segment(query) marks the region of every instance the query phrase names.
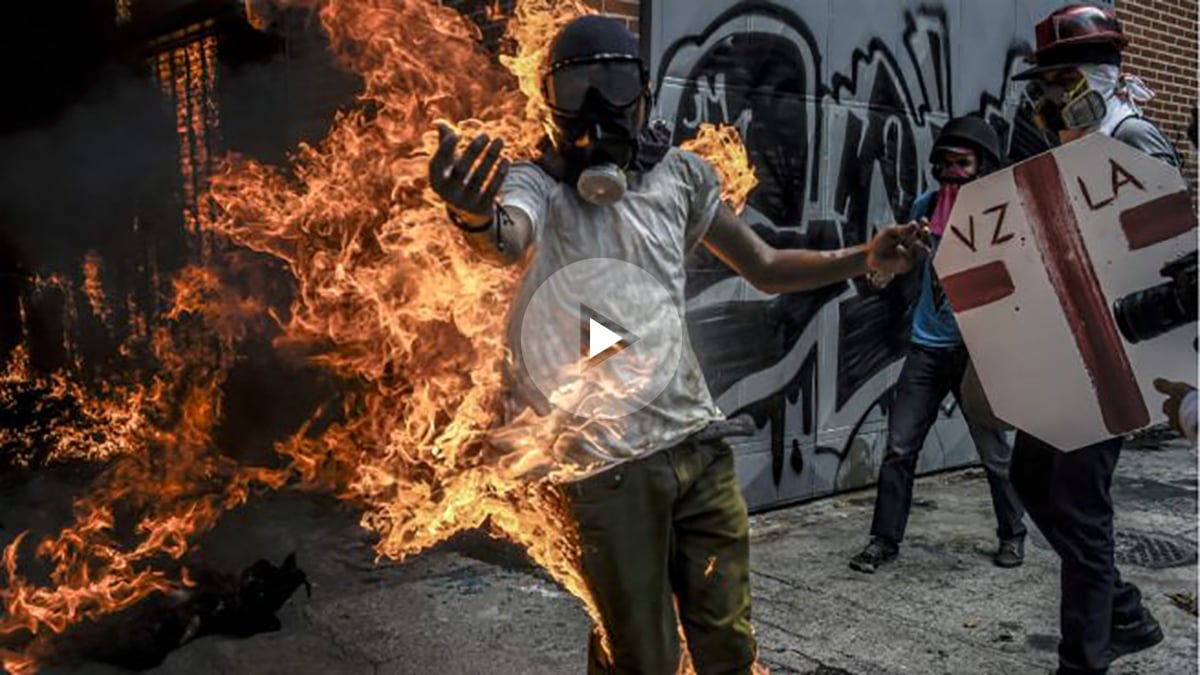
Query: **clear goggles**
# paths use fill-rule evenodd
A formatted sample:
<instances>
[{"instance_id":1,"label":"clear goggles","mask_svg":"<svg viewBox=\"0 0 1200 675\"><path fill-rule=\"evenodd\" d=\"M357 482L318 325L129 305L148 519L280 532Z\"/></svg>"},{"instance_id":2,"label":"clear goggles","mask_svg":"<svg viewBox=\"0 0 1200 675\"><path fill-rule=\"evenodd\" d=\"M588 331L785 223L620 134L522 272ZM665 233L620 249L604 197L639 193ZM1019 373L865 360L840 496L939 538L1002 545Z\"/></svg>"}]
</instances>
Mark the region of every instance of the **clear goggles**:
<instances>
[{"instance_id":1,"label":"clear goggles","mask_svg":"<svg viewBox=\"0 0 1200 675\"><path fill-rule=\"evenodd\" d=\"M598 96L609 106L615 109L624 109L636 104L647 91L646 75L640 59L623 55L598 55L585 60L555 64L543 79L543 87L547 103L554 112L571 115L583 112L590 95Z\"/></svg>"}]
</instances>

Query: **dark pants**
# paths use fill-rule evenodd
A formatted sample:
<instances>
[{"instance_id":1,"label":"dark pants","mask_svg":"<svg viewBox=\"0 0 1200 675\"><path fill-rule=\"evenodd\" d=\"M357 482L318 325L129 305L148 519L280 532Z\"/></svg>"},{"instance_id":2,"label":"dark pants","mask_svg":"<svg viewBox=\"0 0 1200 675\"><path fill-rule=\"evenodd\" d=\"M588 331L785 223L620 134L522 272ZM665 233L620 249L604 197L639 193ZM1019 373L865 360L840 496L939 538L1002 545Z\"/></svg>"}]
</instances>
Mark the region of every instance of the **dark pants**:
<instances>
[{"instance_id":1,"label":"dark pants","mask_svg":"<svg viewBox=\"0 0 1200 675\"><path fill-rule=\"evenodd\" d=\"M1122 438L1113 439L1067 453L1062 452L1020 431L1015 442L1011 479L1033 521L1061 558L1060 673L1106 673L1108 665L1106 654L1112 624L1137 621L1141 615L1141 595L1136 586L1122 581L1114 562L1113 506L1109 491L1122 446Z\"/></svg>"},{"instance_id":2,"label":"dark pants","mask_svg":"<svg viewBox=\"0 0 1200 675\"><path fill-rule=\"evenodd\" d=\"M960 387L968 359L966 348L934 348L912 345L896 385L889 422L887 451L881 465L871 534L896 545L902 541L911 508L914 479L920 452L929 431L936 420L940 404L950 392L960 399ZM978 452L983 460L997 521L997 536L1003 540L1026 535L1021 503L1008 479L1008 461L1012 456L1001 432L976 425L968 418L967 423Z\"/></svg>"},{"instance_id":3,"label":"dark pants","mask_svg":"<svg viewBox=\"0 0 1200 675\"><path fill-rule=\"evenodd\" d=\"M611 663L603 658L594 633L589 649L589 674L616 673L623 675L674 675L680 660L678 625L682 625L696 672L700 675L749 675L757 652L750 620L749 522L735 469L732 448L723 440L691 441L609 469L564 488L580 530L583 574L599 611L611 646Z\"/></svg>"}]
</instances>

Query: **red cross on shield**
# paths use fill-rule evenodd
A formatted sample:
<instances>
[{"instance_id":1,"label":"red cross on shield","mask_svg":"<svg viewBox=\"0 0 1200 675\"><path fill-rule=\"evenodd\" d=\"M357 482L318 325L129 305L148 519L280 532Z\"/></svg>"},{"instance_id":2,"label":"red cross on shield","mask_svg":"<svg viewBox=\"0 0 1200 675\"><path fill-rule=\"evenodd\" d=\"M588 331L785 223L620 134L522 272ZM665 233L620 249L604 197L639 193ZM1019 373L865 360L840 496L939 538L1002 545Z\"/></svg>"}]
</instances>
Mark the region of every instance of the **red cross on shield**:
<instances>
[{"instance_id":1,"label":"red cross on shield","mask_svg":"<svg viewBox=\"0 0 1200 675\"><path fill-rule=\"evenodd\" d=\"M1152 388L1155 377L1196 383L1195 322L1149 340L1132 344L1119 333L1113 311L1114 300L1168 281L1159 274L1164 264L1196 248L1196 213L1178 170L1105 135L1093 134L972 183L961 189L933 264L950 301L988 399L999 418L1066 452L1163 421L1162 396Z\"/></svg>"}]
</instances>

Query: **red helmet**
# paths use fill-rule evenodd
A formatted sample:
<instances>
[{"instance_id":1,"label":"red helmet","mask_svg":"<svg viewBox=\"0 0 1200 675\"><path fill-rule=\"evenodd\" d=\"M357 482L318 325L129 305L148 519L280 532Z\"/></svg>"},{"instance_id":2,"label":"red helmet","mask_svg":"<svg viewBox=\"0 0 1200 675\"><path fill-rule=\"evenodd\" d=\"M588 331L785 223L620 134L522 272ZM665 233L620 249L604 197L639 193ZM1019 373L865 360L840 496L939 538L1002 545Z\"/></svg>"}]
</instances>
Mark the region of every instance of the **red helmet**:
<instances>
[{"instance_id":1,"label":"red helmet","mask_svg":"<svg viewBox=\"0 0 1200 675\"><path fill-rule=\"evenodd\" d=\"M1026 59L1036 66L1017 75L1013 79L1029 79L1044 71L1089 64L1120 64L1120 52L1130 43L1114 10L1087 4L1071 4L1056 10L1035 26L1036 50Z\"/></svg>"},{"instance_id":2,"label":"red helmet","mask_svg":"<svg viewBox=\"0 0 1200 675\"><path fill-rule=\"evenodd\" d=\"M1093 43L1109 43L1119 50L1125 48L1129 41L1124 32L1114 10L1085 4L1072 4L1058 9L1037 25L1035 30L1037 45L1036 55L1064 46Z\"/></svg>"}]
</instances>

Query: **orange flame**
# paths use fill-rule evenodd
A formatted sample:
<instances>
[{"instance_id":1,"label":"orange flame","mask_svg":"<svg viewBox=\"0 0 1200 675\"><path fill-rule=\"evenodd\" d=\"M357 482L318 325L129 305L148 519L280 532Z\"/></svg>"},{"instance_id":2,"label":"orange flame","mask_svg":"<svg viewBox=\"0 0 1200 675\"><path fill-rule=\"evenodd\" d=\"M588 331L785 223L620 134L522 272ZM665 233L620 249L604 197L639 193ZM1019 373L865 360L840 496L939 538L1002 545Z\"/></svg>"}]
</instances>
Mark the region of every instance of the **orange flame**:
<instances>
[{"instance_id":1,"label":"orange flame","mask_svg":"<svg viewBox=\"0 0 1200 675\"><path fill-rule=\"evenodd\" d=\"M265 30L269 25L271 21L269 10L261 0L243 0L243 12L248 24L257 30Z\"/></svg>"},{"instance_id":2,"label":"orange flame","mask_svg":"<svg viewBox=\"0 0 1200 675\"><path fill-rule=\"evenodd\" d=\"M83 290L89 302L93 315L106 324L111 321L111 311L106 302L101 275L102 263L98 254L94 251L89 251L85 257L82 270L84 282Z\"/></svg>"},{"instance_id":3,"label":"orange flame","mask_svg":"<svg viewBox=\"0 0 1200 675\"><path fill-rule=\"evenodd\" d=\"M517 273L485 266L446 221L441 205L426 188L427 164L436 143L435 122L447 118L466 133L484 131L505 138L513 154L529 156L544 133L538 119L537 71L550 40L561 25L585 9L582 4L535 0L519 3L508 34L520 48L506 63L514 72L499 71L477 45L477 30L455 11L432 2L330 0L320 8L320 18L340 59L364 78L364 98L375 110L342 115L320 147L303 146L296 155L291 177L251 161L231 163L213 185L223 215L214 228L241 245L282 259L296 278L297 291L282 341L313 348L312 360L362 385L346 397L346 420L312 439L299 435L280 445L304 483L340 492L363 507L362 525L379 535L378 554L402 560L464 530L481 527L520 544L568 590L592 607L579 570L573 525L549 482L523 482L505 476L486 437L498 423L503 385L500 366L505 355L504 316L493 309L510 301Z\"/></svg>"},{"instance_id":4,"label":"orange flame","mask_svg":"<svg viewBox=\"0 0 1200 675\"><path fill-rule=\"evenodd\" d=\"M146 421L144 416L145 392L137 387L112 386L98 393L85 390L77 381L59 371L43 377L33 373L25 345L19 345L13 352L0 376L0 408L12 410L19 407L17 397L32 390L39 392L38 412L45 412L42 422L50 427L35 434L32 430L13 425L0 428L0 444L16 466L30 466L38 455L45 455L39 463L45 464L76 460L102 461L124 453L130 439ZM73 415L53 415L47 409L71 407ZM48 449L39 448L48 440L51 444Z\"/></svg>"},{"instance_id":5,"label":"orange flame","mask_svg":"<svg viewBox=\"0 0 1200 675\"><path fill-rule=\"evenodd\" d=\"M745 206L751 192L758 186L758 178L738 131L734 126L704 124L700 128L696 137L682 144L681 147L696 153L704 158L714 167L722 181L723 187L722 197L735 212L740 212Z\"/></svg>"},{"instance_id":6,"label":"orange flame","mask_svg":"<svg viewBox=\"0 0 1200 675\"><path fill-rule=\"evenodd\" d=\"M115 20L118 25L122 25L128 23L132 17L131 8L132 0L116 0L115 5Z\"/></svg>"},{"instance_id":7,"label":"orange flame","mask_svg":"<svg viewBox=\"0 0 1200 675\"><path fill-rule=\"evenodd\" d=\"M154 73L163 91L175 101L176 130L179 140L180 169L183 181L183 219L188 232L196 236L204 224L212 218L212 205L207 193L207 183L212 167L211 149L219 130L219 113L216 96L216 61L217 37L210 32L213 26L209 22L191 26L168 37L178 40L186 40L185 44L157 54L153 59ZM207 259L207 242L205 237L194 237L201 247L203 259Z\"/></svg>"},{"instance_id":8,"label":"orange flame","mask_svg":"<svg viewBox=\"0 0 1200 675\"><path fill-rule=\"evenodd\" d=\"M232 362L233 344L257 306L230 293L211 271L188 267L177 277L173 311L147 337L158 369L148 385L132 384L91 393L58 372L51 377L53 395L78 401L86 424L55 429L58 458L77 452L87 459L98 459L109 453L116 459L74 505L74 524L39 542L32 552L50 563L49 584L39 585L18 572L20 553L27 534L21 534L3 550L5 585L0 591L0 638L28 638L21 652L0 651L0 660L9 672L31 672L52 647L52 637L76 623L126 608L151 594L187 584L185 568L173 574L164 569L165 561L178 560L187 552L189 538L212 527L223 512L245 502L256 487L278 489L286 481L288 473L245 467L212 452L211 432L220 415L220 386ZM18 348L8 364L0 385L18 378L35 383L24 348ZM131 529L117 512L135 514Z\"/></svg>"}]
</instances>

